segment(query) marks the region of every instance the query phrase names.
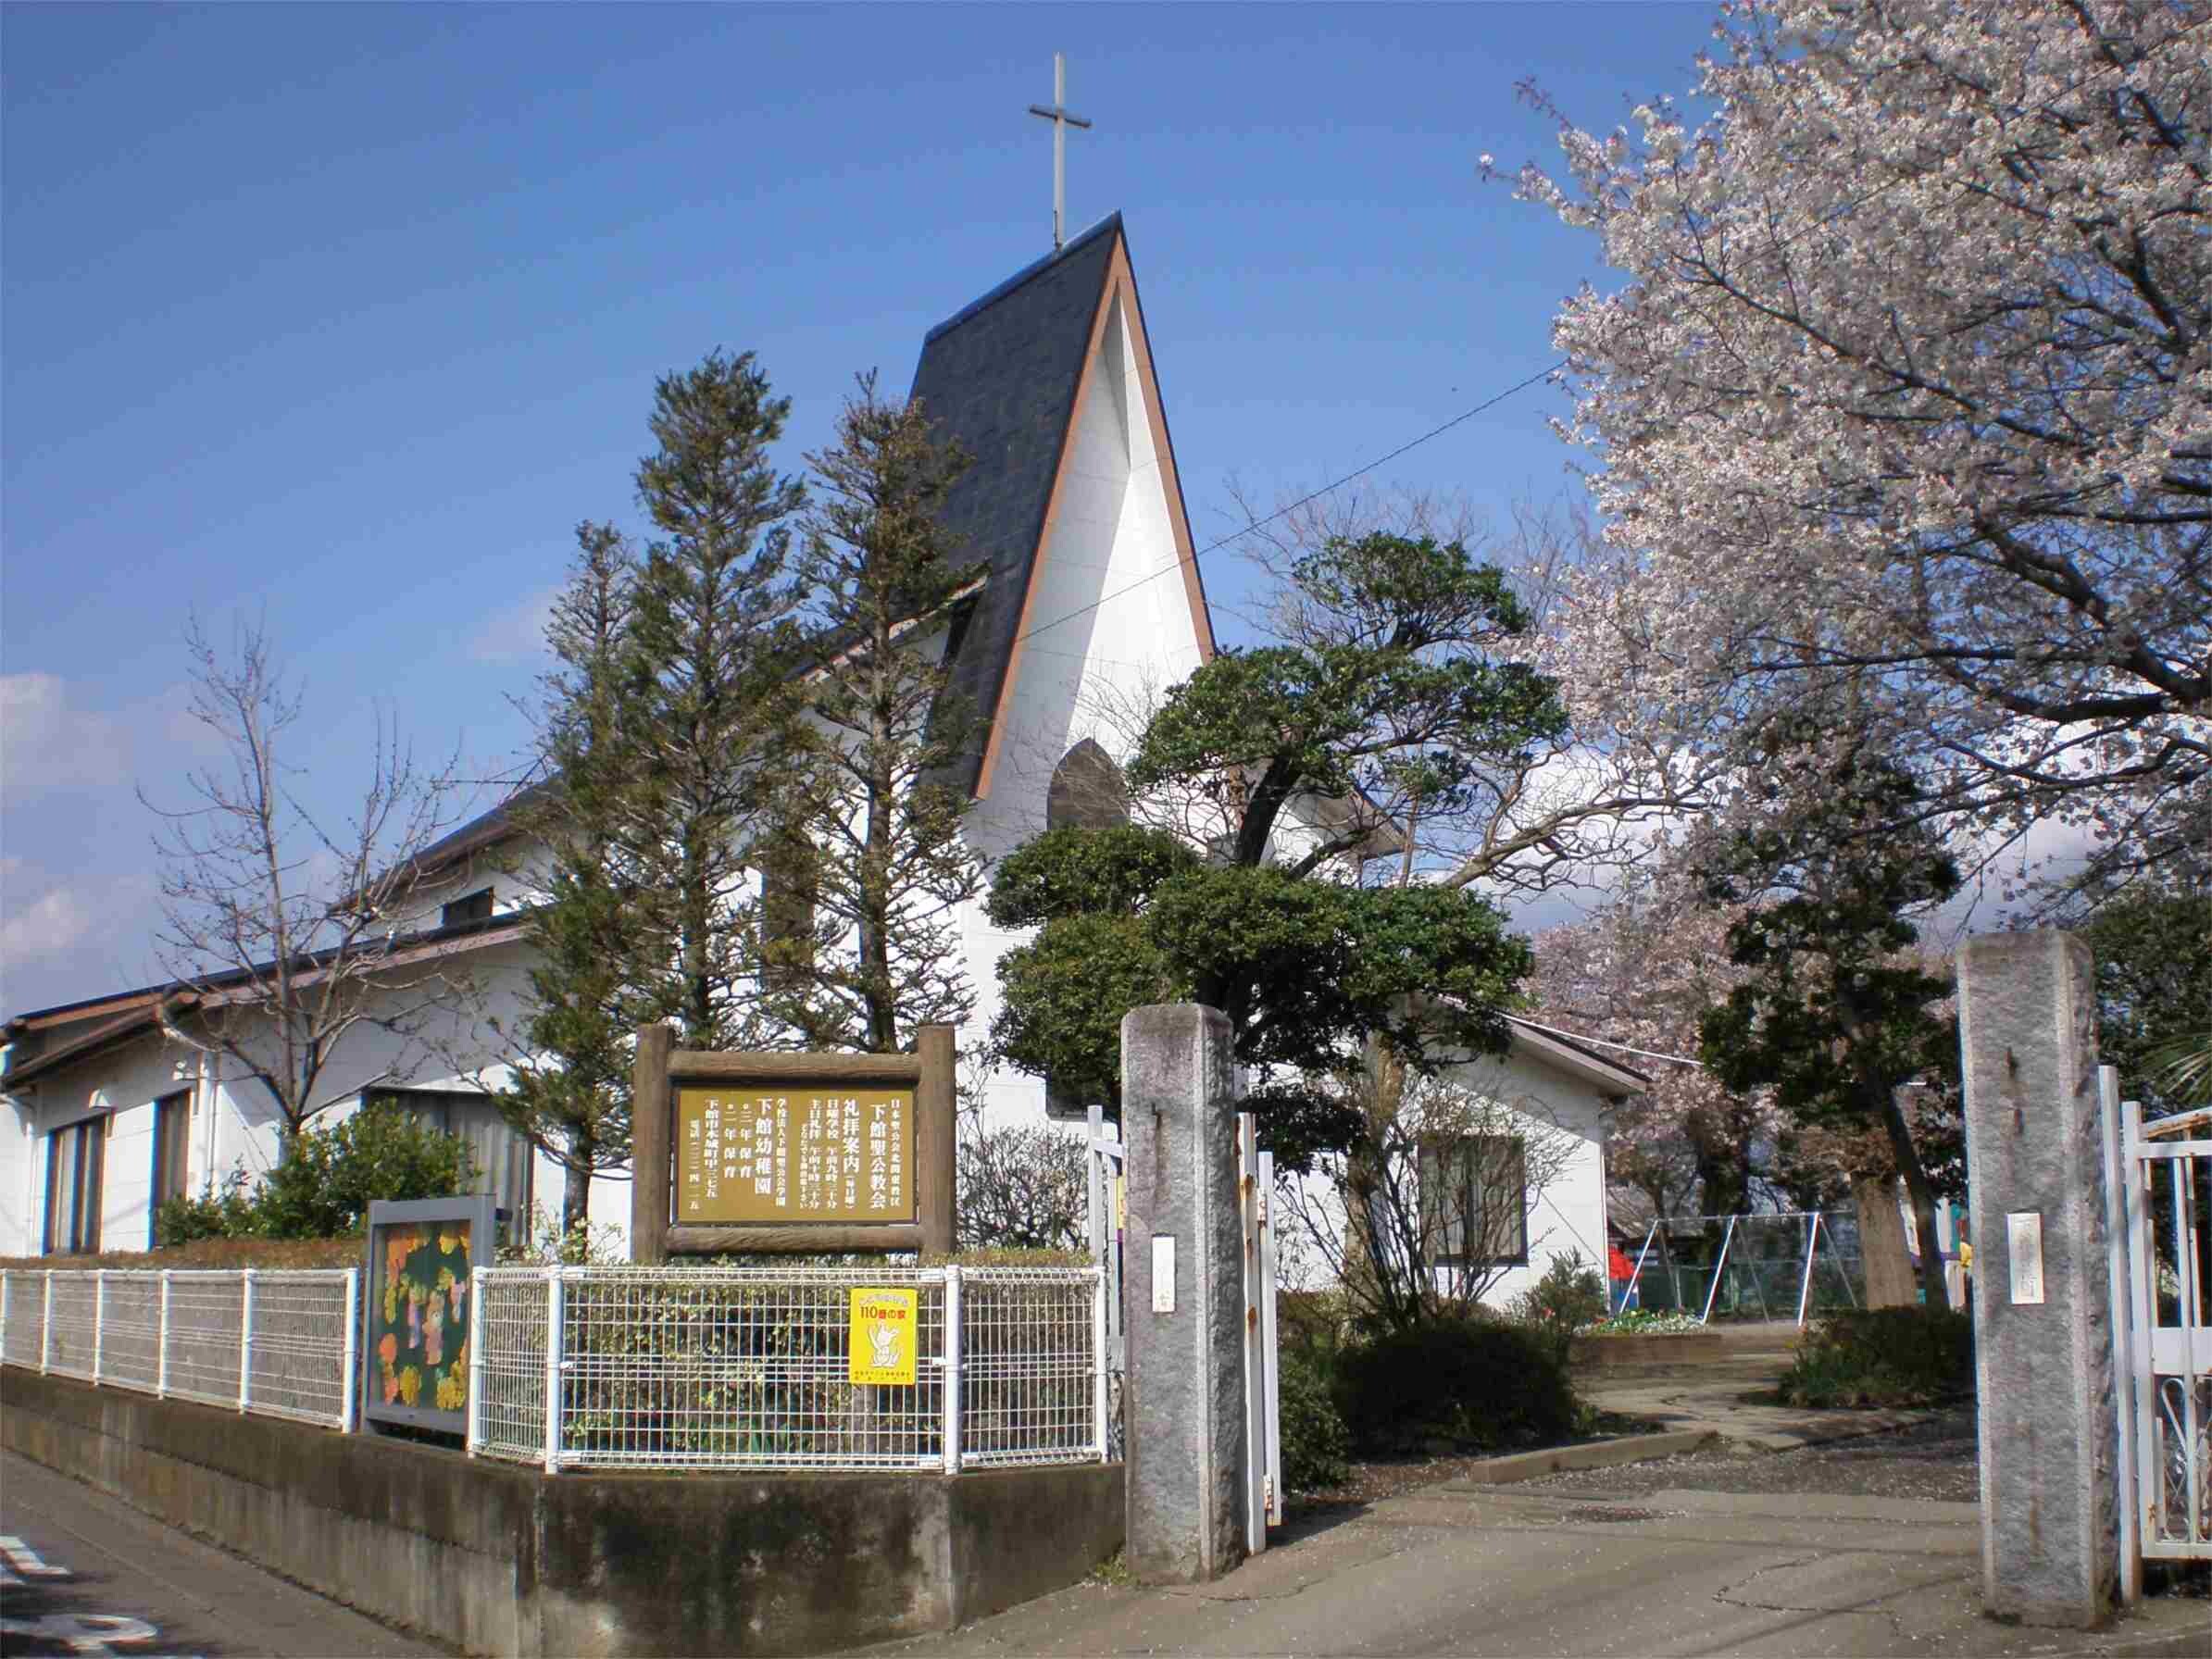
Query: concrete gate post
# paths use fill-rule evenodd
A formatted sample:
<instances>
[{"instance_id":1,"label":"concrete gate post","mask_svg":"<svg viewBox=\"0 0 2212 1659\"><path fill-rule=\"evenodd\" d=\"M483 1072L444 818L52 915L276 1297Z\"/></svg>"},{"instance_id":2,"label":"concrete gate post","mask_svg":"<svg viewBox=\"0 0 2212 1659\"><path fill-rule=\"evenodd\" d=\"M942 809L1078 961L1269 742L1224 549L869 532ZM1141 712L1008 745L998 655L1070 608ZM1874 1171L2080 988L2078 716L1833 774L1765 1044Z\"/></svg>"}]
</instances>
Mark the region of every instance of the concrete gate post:
<instances>
[{"instance_id":1,"label":"concrete gate post","mask_svg":"<svg viewBox=\"0 0 2212 1659\"><path fill-rule=\"evenodd\" d=\"M2113 1354L2093 965L2087 946L2061 931L2048 930L1968 940L1958 967L1974 1279L1985 1610L1993 1616L2040 1625L2094 1628L2109 1618L2118 1598L2118 1525L2116 1469L2118 1396Z\"/></svg>"},{"instance_id":2,"label":"concrete gate post","mask_svg":"<svg viewBox=\"0 0 2212 1659\"><path fill-rule=\"evenodd\" d=\"M1139 1580L1156 1583L1196 1583L1223 1576L1245 1554L1245 1417L1243 1368L1242 1224L1237 1181L1236 1102L1231 1079L1230 1026L1223 1014L1193 1004L1133 1009L1121 1024L1127 1226L1124 1283L1127 1565Z\"/></svg>"}]
</instances>

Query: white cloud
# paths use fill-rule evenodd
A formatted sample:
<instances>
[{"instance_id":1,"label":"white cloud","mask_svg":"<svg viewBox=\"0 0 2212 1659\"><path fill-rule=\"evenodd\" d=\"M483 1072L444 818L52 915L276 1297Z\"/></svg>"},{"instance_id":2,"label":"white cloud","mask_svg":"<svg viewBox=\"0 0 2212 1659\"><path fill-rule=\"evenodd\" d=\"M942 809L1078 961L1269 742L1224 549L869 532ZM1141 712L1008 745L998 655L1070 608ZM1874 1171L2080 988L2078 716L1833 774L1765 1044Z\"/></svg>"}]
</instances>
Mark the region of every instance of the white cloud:
<instances>
[{"instance_id":1,"label":"white cloud","mask_svg":"<svg viewBox=\"0 0 2212 1659\"><path fill-rule=\"evenodd\" d=\"M11 793L119 787L133 781L142 747L168 758L206 754L215 745L212 734L189 714L187 689L178 684L113 712L73 707L69 683L56 674L35 671L0 676L0 789Z\"/></svg>"},{"instance_id":2,"label":"white cloud","mask_svg":"<svg viewBox=\"0 0 2212 1659\"><path fill-rule=\"evenodd\" d=\"M131 734L123 722L111 715L69 707L65 682L56 674L31 672L0 676L0 785L11 792L44 789L104 787L128 781L131 769Z\"/></svg>"},{"instance_id":3,"label":"white cloud","mask_svg":"<svg viewBox=\"0 0 2212 1659\"><path fill-rule=\"evenodd\" d=\"M50 891L22 909L0 918L0 955L16 967L43 962L71 950L88 937L95 920L91 909L79 898L64 888Z\"/></svg>"},{"instance_id":4,"label":"white cloud","mask_svg":"<svg viewBox=\"0 0 2212 1659\"><path fill-rule=\"evenodd\" d=\"M507 666L533 661L544 655L544 635L561 588L556 585L530 593L490 617L469 641L468 650L472 660L496 666Z\"/></svg>"}]
</instances>

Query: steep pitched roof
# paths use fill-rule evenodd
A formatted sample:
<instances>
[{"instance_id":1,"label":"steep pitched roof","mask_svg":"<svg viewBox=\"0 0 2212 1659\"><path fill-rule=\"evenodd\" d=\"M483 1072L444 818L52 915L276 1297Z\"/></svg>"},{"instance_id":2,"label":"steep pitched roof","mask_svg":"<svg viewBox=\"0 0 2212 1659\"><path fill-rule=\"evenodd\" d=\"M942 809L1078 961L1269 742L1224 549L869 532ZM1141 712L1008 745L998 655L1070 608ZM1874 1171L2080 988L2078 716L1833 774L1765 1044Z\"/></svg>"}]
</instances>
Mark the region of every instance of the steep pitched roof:
<instances>
[{"instance_id":1,"label":"steep pitched roof","mask_svg":"<svg viewBox=\"0 0 2212 1659\"><path fill-rule=\"evenodd\" d=\"M1140 368L1204 654L1211 655L1212 641L1142 322L1118 212L1012 277L928 332L911 390L940 433L969 454L974 463L949 493L939 520L960 543L959 557L981 563L988 573L974 611L954 643L954 686L989 723L999 715L1028 617L1028 604L1093 358L1113 298L1125 288ZM994 746L986 737L960 779L973 794L987 792Z\"/></svg>"}]
</instances>

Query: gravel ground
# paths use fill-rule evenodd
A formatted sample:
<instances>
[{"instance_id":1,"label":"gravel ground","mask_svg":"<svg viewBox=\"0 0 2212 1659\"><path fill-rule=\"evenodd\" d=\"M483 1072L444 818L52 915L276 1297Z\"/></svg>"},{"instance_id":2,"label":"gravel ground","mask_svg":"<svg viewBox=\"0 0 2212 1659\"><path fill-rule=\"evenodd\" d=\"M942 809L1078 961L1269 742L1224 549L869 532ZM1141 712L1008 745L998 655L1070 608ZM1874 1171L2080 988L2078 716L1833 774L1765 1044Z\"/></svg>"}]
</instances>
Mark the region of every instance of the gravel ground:
<instances>
[{"instance_id":1,"label":"gravel ground","mask_svg":"<svg viewBox=\"0 0 2212 1659\"><path fill-rule=\"evenodd\" d=\"M1811 1492L1973 1503L1980 1497L1975 1416L1970 1404L1943 1409L1927 1421L1904 1429L1781 1452L1704 1452L1656 1462L1561 1474L1517 1485L1515 1491L1592 1491L1641 1497L1668 1488L1730 1492Z\"/></svg>"}]
</instances>

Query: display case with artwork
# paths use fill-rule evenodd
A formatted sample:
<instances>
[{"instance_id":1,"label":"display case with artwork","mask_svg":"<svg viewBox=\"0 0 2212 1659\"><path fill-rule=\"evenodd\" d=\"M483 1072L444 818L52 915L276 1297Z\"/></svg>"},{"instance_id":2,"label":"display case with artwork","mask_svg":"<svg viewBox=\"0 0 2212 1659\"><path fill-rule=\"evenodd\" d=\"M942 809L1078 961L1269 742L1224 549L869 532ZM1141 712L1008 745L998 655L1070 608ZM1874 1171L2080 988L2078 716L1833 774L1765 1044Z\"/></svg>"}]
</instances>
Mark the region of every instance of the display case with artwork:
<instances>
[{"instance_id":1,"label":"display case with artwork","mask_svg":"<svg viewBox=\"0 0 2212 1659\"><path fill-rule=\"evenodd\" d=\"M474 1266L492 1265L497 1238L497 1213L491 1197L372 1202L368 1219L368 1259L364 1284L363 1420L465 1434L467 1430L469 1300Z\"/></svg>"}]
</instances>

